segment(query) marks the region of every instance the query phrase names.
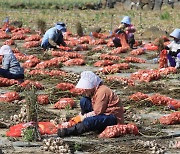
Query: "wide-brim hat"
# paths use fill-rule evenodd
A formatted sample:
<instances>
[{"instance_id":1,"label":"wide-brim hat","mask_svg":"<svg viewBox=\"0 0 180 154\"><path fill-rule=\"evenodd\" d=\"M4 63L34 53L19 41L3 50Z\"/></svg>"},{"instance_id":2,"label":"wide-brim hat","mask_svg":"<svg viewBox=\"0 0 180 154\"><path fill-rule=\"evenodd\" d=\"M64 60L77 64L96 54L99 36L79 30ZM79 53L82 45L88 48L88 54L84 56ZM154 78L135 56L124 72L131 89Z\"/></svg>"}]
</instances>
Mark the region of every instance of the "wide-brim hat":
<instances>
[{"instance_id":1,"label":"wide-brim hat","mask_svg":"<svg viewBox=\"0 0 180 154\"><path fill-rule=\"evenodd\" d=\"M66 27L65 27L61 25L55 25L56 29L62 31L62 32L66 32Z\"/></svg>"},{"instance_id":2,"label":"wide-brim hat","mask_svg":"<svg viewBox=\"0 0 180 154\"><path fill-rule=\"evenodd\" d=\"M1 56L7 54L12 54L12 50L10 46L8 45L3 45L0 49L0 54Z\"/></svg>"},{"instance_id":3,"label":"wide-brim hat","mask_svg":"<svg viewBox=\"0 0 180 154\"><path fill-rule=\"evenodd\" d=\"M170 35L170 36L175 38L180 39L180 28L179 30L178 28L174 30Z\"/></svg>"},{"instance_id":4,"label":"wide-brim hat","mask_svg":"<svg viewBox=\"0 0 180 154\"><path fill-rule=\"evenodd\" d=\"M129 16L125 16L121 21L121 23L124 23L130 25L131 24L131 20Z\"/></svg>"},{"instance_id":5,"label":"wide-brim hat","mask_svg":"<svg viewBox=\"0 0 180 154\"><path fill-rule=\"evenodd\" d=\"M98 76L91 71L84 71L81 73L81 77L80 79L76 86L76 88L85 89L92 89L98 86L102 81L99 77L100 76Z\"/></svg>"}]
</instances>

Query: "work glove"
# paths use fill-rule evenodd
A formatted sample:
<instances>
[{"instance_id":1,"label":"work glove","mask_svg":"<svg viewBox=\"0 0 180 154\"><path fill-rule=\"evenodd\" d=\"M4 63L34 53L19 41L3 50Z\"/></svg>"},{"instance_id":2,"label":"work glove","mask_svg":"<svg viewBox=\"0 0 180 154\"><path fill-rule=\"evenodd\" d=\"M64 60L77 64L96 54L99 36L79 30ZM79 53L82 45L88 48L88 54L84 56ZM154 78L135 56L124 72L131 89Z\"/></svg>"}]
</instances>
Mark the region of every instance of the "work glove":
<instances>
[{"instance_id":1,"label":"work glove","mask_svg":"<svg viewBox=\"0 0 180 154\"><path fill-rule=\"evenodd\" d=\"M81 113L79 114L81 121L81 122L85 119L85 115L84 117Z\"/></svg>"},{"instance_id":2,"label":"work glove","mask_svg":"<svg viewBox=\"0 0 180 154\"><path fill-rule=\"evenodd\" d=\"M79 115L76 116L71 119L72 120L76 123L82 122L81 121L81 116Z\"/></svg>"}]
</instances>

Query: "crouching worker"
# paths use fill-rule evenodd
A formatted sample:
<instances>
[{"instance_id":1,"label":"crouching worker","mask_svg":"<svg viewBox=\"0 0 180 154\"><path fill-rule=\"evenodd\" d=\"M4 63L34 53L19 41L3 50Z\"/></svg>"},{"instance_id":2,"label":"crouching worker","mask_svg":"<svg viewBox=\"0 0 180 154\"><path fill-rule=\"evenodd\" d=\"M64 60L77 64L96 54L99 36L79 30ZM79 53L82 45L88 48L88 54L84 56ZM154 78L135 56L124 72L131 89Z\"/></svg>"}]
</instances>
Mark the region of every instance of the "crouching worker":
<instances>
[{"instance_id":1,"label":"crouching worker","mask_svg":"<svg viewBox=\"0 0 180 154\"><path fill-rule=\"evenodd\" d=\"M93 131L98 131L99 133L103 131L107 126L115 125L118 123L124 123L124 117L123 108L122 106L119 98L111 89L104 85L101 79L91 71L85 71L81 73L81 77L77 85L76 84L76 88L84 89L84 97L82 97L80 101L81 111L80 118L81 116L81 122L77 124L70 128L66 128L60 129L58 131L58 136L61 137L73 135L79 135L86 132Z\"/></svg>"},{"instance_id":2,"label":"crouching worker","mask_svg":"<svg viewBox=\"0 0 180 154\"><path fill-rule=\"evenodd\" d=\"M55 27L53 27L46 31L44 35L41 43L41 47L45 50L51 48L57 48L60 46L58 45L66 46L66 45L65 41L64 43L63 34L61 33L66 32L66 27L64 23L63 22L59 22L55 24Z\"/></svg>"},{"instance_id":3,"label":"crouching worker","mask_svg":"<svg viewBox=\"0 0 180 154\"><path fill-rule=\"evenodd\" d=\"M180 29L175 29L170 35L171 38L172 36L173 40L170 44L165 47L165 49L169 50L168 53L167 57L168 59L168 66L179 68L180 68Z\"/></svg>"},{"instance_id":4,"label":"crouching worker","mask_svg":"<svg viewBox=\"0 0 180 154\"><path fill-rule=\"evenodd\" d=\"M125 16L122 20L121 23L117 29L115 29L114 33L116 33L117 34L116 37L113 38L113 42L115 47L121 47L122 45L121 46L121 41L119 37L118 39L118 33L119 34L124 33L126 34L126 40L130 47L133 48L134 43L135 45L134 32L136 31L135 27L131 24L131 20L129 16Z\"/></svg>"},{"instance_id":5,"label":"crouching worker","mask_svg":"<svg viewBox=\"0 0 180 154\"><path fill-rule=\"evenodd\" d=\"M3 56L2 63L2 68L0 68L0 76L10 79L24 79L24 70L20 65L20 64L14 55L11 48L7 45L3 45L0 49L0 55Z\"/></svg>"}]
</instances>

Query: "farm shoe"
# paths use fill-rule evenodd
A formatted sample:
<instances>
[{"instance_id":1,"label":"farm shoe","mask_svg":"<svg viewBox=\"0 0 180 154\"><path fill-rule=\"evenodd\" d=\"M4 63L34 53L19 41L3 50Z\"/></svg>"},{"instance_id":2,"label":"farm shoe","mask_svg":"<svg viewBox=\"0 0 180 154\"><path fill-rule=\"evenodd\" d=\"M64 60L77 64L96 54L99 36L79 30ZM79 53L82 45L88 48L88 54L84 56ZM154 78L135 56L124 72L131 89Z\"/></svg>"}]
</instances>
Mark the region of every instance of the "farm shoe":
<instances>
[{"instance_id":1,"label":"farm shoe","mask_svg":"<svg viewBox=\"0 0 180 154\"><path fill-rule=\"evenodd\" d=\"M74 127L59 129L58 132L58 136L61 137L69 136L74 135L78 135L83 134L83 133L88 131L89 130L83 123L79 123L73 126Z\"/></svg>"},{"instance_id":2,"label":"farm shoe","mask_svg":"<svg viewBox=\"0 0 180 154\"><path fill-rule=\"evenodd\" d=\"M67 128L62 128L64 129L58 129L58 136L61 137L65 137L67 133Z\"/></svg>"}]
</instances>

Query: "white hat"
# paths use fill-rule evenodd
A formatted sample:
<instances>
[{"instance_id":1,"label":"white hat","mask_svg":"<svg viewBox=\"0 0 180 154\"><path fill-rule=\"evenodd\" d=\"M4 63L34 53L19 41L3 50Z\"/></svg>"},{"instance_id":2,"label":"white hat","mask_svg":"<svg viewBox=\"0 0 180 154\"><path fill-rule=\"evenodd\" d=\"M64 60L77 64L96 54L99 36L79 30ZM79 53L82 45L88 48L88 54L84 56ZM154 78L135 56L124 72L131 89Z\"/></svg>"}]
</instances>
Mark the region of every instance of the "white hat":
<instances>
[{"instance_id":1,"label":"white hat","mask_svg":"<svg viewBox=\"0 0 180 154\"><path fill-rule=\"evenodd\" d=\"M124 17L121 21L121 23L124 23L130 25L131 24L131 20L129 16L124 16Z\"/></svg>"},{"instance_id":2,"label":"white hat","mask_svg":"<svg viewBox=\"0 0 180 154\"><path fill-rule=\"evenodd\" d=\"M99 77L100 76L98 76L91 71L84 71L81 73L81 77L80 79L76 86L76 88L85 89L92 89L98 86L102 81Z\"/></svg>"},{"instance_id":3,"label":"white hat","mask_svg":"<svg viewBox=\"0 0 180 154\"><path fill-rule=\"evenodd\" d=\"M11 47L7 45L3 45L0 49L0 55L11 54L13 54Z\"/></svg>"},{"instance_id":4,"label":"white hat","mask_svg":"<svg viewBox=\"0 0 180 154\"><path fill-rule=\"evenodd\" d=\"M170 35L170 36L175 38L180 39L180 29L175 29Z\"/></svg>"}]
</instances>

